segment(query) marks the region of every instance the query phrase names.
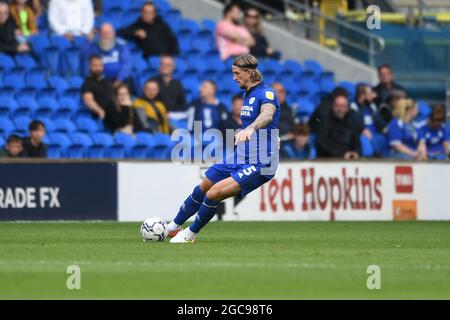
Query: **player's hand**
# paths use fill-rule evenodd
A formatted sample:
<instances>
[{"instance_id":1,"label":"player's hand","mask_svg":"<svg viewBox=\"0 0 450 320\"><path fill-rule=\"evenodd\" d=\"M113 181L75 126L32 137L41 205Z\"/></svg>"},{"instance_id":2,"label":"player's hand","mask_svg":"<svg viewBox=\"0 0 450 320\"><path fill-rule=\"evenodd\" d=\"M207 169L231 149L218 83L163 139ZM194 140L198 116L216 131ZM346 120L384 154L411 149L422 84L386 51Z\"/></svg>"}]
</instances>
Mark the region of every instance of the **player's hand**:
<instances>
[{"instance_id":1,"label":"player's hand","mask_svg":"<svg viewBox=\"0 0 450 320\"><path fill-rule=\"evenodd\" d=\"M250 138L255 131L256 130L252 127L248 127L243 130L237 133L235 137L235 145L236 145L241 142L249 141L250 139Z\"/></svg>"}]
</instances>

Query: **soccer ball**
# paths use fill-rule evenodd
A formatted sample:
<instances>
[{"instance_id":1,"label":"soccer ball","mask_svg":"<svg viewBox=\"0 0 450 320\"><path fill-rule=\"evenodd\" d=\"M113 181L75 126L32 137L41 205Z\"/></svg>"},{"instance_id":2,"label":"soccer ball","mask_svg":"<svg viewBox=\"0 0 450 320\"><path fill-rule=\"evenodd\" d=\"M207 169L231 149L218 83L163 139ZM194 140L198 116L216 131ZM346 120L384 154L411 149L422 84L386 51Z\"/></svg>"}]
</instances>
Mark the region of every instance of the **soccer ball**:
<instances>
[{"instance_id":1,"label":"soccer ball","mask_svg":"<svg viewBox=\"0 0 450 320\"><path fill-rule=\"evenodd\" d=\"M142 224L140 229L140 233L144 241L164 241L167 237L169 232L167 222L158 217L154 217L145 220Z\"/></svg>"}]
</instances>

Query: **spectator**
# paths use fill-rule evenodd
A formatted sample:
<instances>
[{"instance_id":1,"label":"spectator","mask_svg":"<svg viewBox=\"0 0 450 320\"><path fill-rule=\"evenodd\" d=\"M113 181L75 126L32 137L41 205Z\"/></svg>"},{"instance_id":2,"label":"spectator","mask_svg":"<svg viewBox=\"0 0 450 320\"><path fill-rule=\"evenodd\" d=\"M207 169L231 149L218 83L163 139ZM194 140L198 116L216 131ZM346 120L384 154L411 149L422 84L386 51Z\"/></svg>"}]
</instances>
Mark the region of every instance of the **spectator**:
<instances>
[{"instance_id":1,"label":"spectator","mask_svg":"<svg viewBox=\"0 0 450 320\"><path fill-rule=\"evenodd\" d=\"M16 32L17 26L13 19L10 17L10 13L8 3L4 2L0 2L0 52L13 55L13 54L29 52L31 47L26 43L21 43L19 44L16 38Z\"/></svg>"},{"instance_id":2,"label":"spectator","mask_svg":"<svg viewBox=\"0 0 450 320\"><path fill-rule=\"evenodd\" d=\"M188 121L188 128L192 133L194 130L194 121L201 121L202 125L202 130L203 132L209 129L220 129L224 135L225 134L226 122L228 115L226 106L219 101L216 96L217 88L216 84L210 80L204 80L200 87L200 99L193 101L188 111L189 116Z\"/></svg>"},{"instance_id":3,"label":"spectator","mask_svg":"<svg viewBox=\"0 0 450 320\"><path fill-rule=\"evenodd\" d=\"M332 105L329 109L326 104L317 109L313 114L310 120L310 127L312 132L316 134L317 138L316 147L318 157L323 157L328 158L332 157L336 158L353 159L359 158L360 150L360 136L362 129L357 115L354 110L350 109L348 101L348 93L344 90L338 87L333 92L331 97L332 101Z\"/></svg>"},{"instance_id":4,"label":"spectator","mask_svg":"<svg viewBox=\"0 0 450 320\"><path fill-rule=\"evenodd\" d=\"M90 39L92 39L94 35L93 26L94 28L94 12L93 5L91 0L50 0L49 4L48 15L49 24L53 32L66 38L71 42L75 36L86 36Z\"/></svg>"},{"instance_id":5,"label":"spectator","mask_svg":"<svg viewBox=\"0 0 450 320\"><path fill-rule=\"evenodd\" d=\"M388 138L391 149L391 157L398 159L405 159L426 160L427 158L426 147L424 139L420 136L420 132L413 126L413 121L418 113L418 108L414 101L410 99L401 99L396 102L393 111L393 118L388 126Z\"/></svg>"},{"instance_id":6,"label":"spectator","mask_svg":"<svg viewBox=\"0 0 450 320\"><path fill-rule=\"evenodd\" d=\"M27 43L27 38L30 36L38 33L37 27L37 23L35 14L31 7L28 6L26 0L13 0L11 7L11 15L15 22L18 27L16 31L16 37L19 43Z\"/></svg>"},{"instance_id":7,"label":"spectator","mask_svg":"<svg viewBox=\"0 0 450 320\"><path fill-rule=\"evenodd\" d=\"M47 158L47 146L42 142L46 132L45 124L38 120L33 120L29 125L29 137L23 140L23 150L21 154L22 157L37 158Z\"/></svg>"},{"instance_id":8,"label":"spectator","mask_svg":"<svg viewBox=\"0 0 450 320\"><path fill-rule=\"evenodd\" d=\"M257 57L266 57L275 58L275 51L270 46L267 39L264 34L262 28L262 24L260 12L255 8L250 8L246 10L244 17L244 24L247 29L251 34L254 40L254 44L250 48L250 54L251 54Z\"/></svg>"},{"instance_id":9,"label":"spectator","mask_svg":"<svg viewBox=\"0 0 450 320\"><path fill-rule=\"evenodd\" d=\"M445 121L446 115L445 106L442 104L437 104L433 109L427 124L422 128L422 132L421 136L425 139L427 154L428 159L433 160L446 160L449 147L450 140L449 137L449 133L446 128Z\"/></svg>"},{"instance_id":10,"label":"spectator","mask_svg":"<svg viewBox=\"0 0 450 320\"><path fill-rule=\"evenodd\" d=\"M286 142L282 146L281 155L283 158L287 158L301 160L311 160L315 158L315 151L314 147L310 144L309 130L310 132L308 125L305 123L296 125L294 133L294 140Z\"/></svg>"},{"instance_id":11,"label":"spectator","mask_svg":"<svg viewBox=\"0 0 450 320\"><path fill-rule=\"evenodd\" d=\"M393 81L393 76L391 67L387 64L382 64L384 65L379 66L378 70L379 84L373 88L376 94L375 102L380 108L382 104L386 103L389 97L392 90L396 90L405 91L403 87Z\"/></svg>"},{"instance_id":12,"label":"spectator","mask_svg":"<svg viewBox=\"0 0 450 320\"><path fill-rule=\"evenodd\" d=\"M93 43L88 43L88 46L84 52L85 59L94 55L97 55L101 57L103 62L105 77L113 82L117 85L121 83L126 83L130 89L133 89L132 66L131 56L128 48L125 42L121 38L116 38L116 34L113 26L107 22L101 25L99 32L99 40Z\"/></svg>"},{"instance_id":13,"label":"spectator","mask_svg":"<svg viewBox=\"0 0 450 320\"><path fill-rule=\"evenodd\" d=\"M294 118L294 114L292 108L288 104L286 100L286 91L283 85L278 82L274 82L272 86L276 93L280 104L281 110L279 122L279 129L280 137L282 141L290 140L294 139L294 133L296 124Z\"/></svg>"},{"instance_id":14,"label":"spectator","mask_svg":"<svg viewBox=\"0 0 450 320\"><path fill-rule=\"evenodd\" d=\"M134 113L133 115L134 108L132 107L133 103L131 96L130 91L127 85L123 84L118 84L114 89L114 98L116 109L112 114L110 128L112 132L124 132L130 134L134 133L134 128L133 124L134 118Z\"/></svg>"},{"instance_id":15,"label":"spectator","mask_svg":"<svg viewBox=\"0 0 450 320\"><path fill-rule=\"evenodd\" d=\"M356 94L355 101L351 103L350 108L355 111L358 115L360 119L362 125L364 128L363 133L370 141L374 135L378 133L374 121L374 117L377 112L377 107L373 101L374 97L375 97L371 87L364 84L359 84L356 89Z\"/></svg>"},{"instance_id":16,"label":"spectator","mask_svg":"<svg viewBox=\"0 0 450 320\"><path fill-rule=\"evenodd\" d=\"M7 143L4 149L0 150L0 158L19 158L21 153L23 150L22 138L18 136L13 134L8 137L7 142Z\"/></svg>"},{"instance_id":17,"label":"spectator","mask_svg":"<svg viewBox=\"0 0 450 320\"><path fill-rule=\"evenodd\" d=\"M179 49L177 40L175 36L168 25L157 15L155 5L152 3L145 3L141 10L141 17L131 25L126 28L119 30L119 35L128 40L135 40L143 51L144 57L152 56L171 55L179 55Z\"/></svg>"},{"instance_id":18,"label":"spectator","mask_svg":"<svg viewBox=\"0 0 450 320\"><path fill-rule=\"evenodd\" d=\"M396 103L401 99L406 99L406 93L401 90L392 90L389 94L387 101L379 106L378 113L374 117L375 126L378 131L384 134L387 133L387 127L393 118L392 112Z\"/></svg>"},{"instance_id":19,"label":"spectator","mask_svg":"<svg viewBox=\"0 0 450 320\"><path fill-rule=\"evenodd\" d=\"M238 5L233 3L225 6L223 13L223 20L217 24L216 33L216 39L217 47L220 53L222 60L227 60L228 58L246 54L250 52L249 48L255 45L255 41L247 29L239 24L239 19L242 13Z\"/></svg>"},{"instance_id":20,"label":"spectator","mask_svg":"<svg viewBox=\"0 0 450 320\"><path fill-rule=\"evenodd\" d=\"M238 95L233 96L232 101L232 110L231 114L228 115L227 120L226 120L224 125L226 129L231 129L236 130L241 128L242 126L242 122L240 117L243 104L243 100L242 96L238 94Z\"/></svg>"},{"instance_id":21,"label":"spectator","mask_svg":"<svg viewBox=\"0 0 450 320\"><path fill-rule=\"evenodd\" d=\"M160 62L159 75L151 79L158 82L159 88L160 93L158 98L166 107L169 113L170 117L175 119L185 117L186 102L185 97L184 89L180 81L173 78L173 73L175 69L175 63L172 57L168 56L161 56Z\"/></svg>"},{"instance_id":22,"label":"spectator","mask_svg":"<svg viewBox=\"0 0 450 320\"><path fill-rule=\"evenodd\" d=\"M97 117L102 120L106 128L113 132L116 127L116 110L117 108L114 102L114 90L113 83L104 76L104 68L101 56L94 55L90 59L90 73L83 84L81 89L83 102L92 113L94 117Z\"/></svg>"},{"instance_id":23,"label":"spectator","mask_svg":"<svg viewBox=\"0 0 450 320\"><path fill-rule=\"evenodd\" d=\"M155 80L148 80L144 86L144 97L136 99L133 105L137 110L138 114L142 114L142 110L144 111L146 116L146 120L144 130L152 132L159 132L163 133L168 134L170 133L170 129L168 116L166 108L163 102L159 101L157 98L159 95L159 83Z\"/></svg>"}]
</instances>

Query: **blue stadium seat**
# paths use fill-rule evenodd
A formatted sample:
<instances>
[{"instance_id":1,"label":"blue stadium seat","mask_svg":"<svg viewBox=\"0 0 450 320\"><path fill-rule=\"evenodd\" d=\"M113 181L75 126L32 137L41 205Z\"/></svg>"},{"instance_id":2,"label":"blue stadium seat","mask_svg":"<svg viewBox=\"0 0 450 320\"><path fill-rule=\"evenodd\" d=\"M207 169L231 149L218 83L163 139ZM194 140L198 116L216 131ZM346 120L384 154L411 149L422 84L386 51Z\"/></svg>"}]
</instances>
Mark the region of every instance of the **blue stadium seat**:
<instances>
[{"instance_id":1,"label":"blue stadium seat","mask_svg":"<svg viewBox=\"0 0 450 320\"><path fill-rule=\"evenodd\" d=\"M319 85L316 82L314 73L313 73L309 71L306 71L301 74L299 81L299 86L301 90L305 90L309 92L312 95L320 91Z\"/></svg>"},{"instance_id":2,"label":"blue stadium seat","mask_svg":"<svg viewBox=\"0 0 450 320\"><path fill-rule=\"evenodd\" d=\"M39 72L40 73L36 73L30 72L25 75L25 83L27 87L35 88L37 90L42 90L47 87L47 82L45 76Z\"/></svg>"},{"instance_id":3,"label":"blue stadium seat","mask_svg":"<svg viewBox=\"0 0 450 320\"><path fill-rule=\"evenodd\" d=\"M298 102L298 107L296 111L296 116L300 121L301 122L306 122L310 119L309 118L314 111L315 107L314 103L307 99L300 99Z\"/></svg>"},{"instance_id":4,"label":"blue stadium seat","mask_svg":"<svg viewBox=\"0 0 450 320\"><path fill-rule=\"evenodd\" d=\"M99 145L107 147L109 147L115 144L115 142L113 138L110 134L101 132L98 132L91 134L92 139L95 145Z\"/></svg>"},{"instance_id":5,"label":"blue stadium seat","mask_svg":"<svg viewBox=\"0 0 450 320\"><path fill-rule=\"evenodd\" d=\"M338 83L337 86L346 89L346 90L349 94L350 101L353 101L355 96L356 90L356 86L354 83L347 81L342 81Z\"/></svg>"},{"instance_id":6,"label":"blue stadium seat","mask_svg":"<svg viewBox=\"0 0 450 320\"><path fill-rule=\"evenodd\" d=\"M120 132L114 134L114 138L115 142L116 145L120 145L124 147L126 151L129 151L134 146L135 142L135 138L132 136L128 134Z\"/></svg>"},{"instance_id":7,"label":"blue stadium seat","mask_svg":"<svg viewBox=\"0 0 450 320\"><path fill-rule=\"evenodd\" d=\"M106 153L109 158L116 159L123 159L127 157L127 149L125 146L117 144L116 144L109 147L108 148L107 153Z\"/></svg>"},{"instance_id":8,"label":"blue stadium seat","mask_svg":"<svg viewBox=\"0 0 450 320\"><path fill-rule=\"evenodd\" d=\"M177 31L177 36L180 38L189 37L194 35L198 32L199 28L199 27L196 21L189 19L184 19L179 22L179 23Z\"/></svg>"},{"instance_id":9,"label":"blue stadium seat","mask_svg":"<svg viewBox=\"0 0 450 320\"><path fill-rule=\"evenodd\" d=\"M13 58L10 56L6 54L0 53L0 70L9 70L15 68L16 65Z\"/></svg>"},{"instance_id":10,"label":"blue stadium seat","mask_svg":"<svg viewBox=\"0 0 450 320\"><path fill-rule=\"evenodd\" d=\"M49 40L50 46L53 47L57 48L57 50L61 52L71 47L72 46L71 42L64 37L59 35L55 35L57 34L49 36Z\"/></svg>"},{"instance_id":11,"label":"blue stadium seat","mask_svg":"<svg viewBox=\"0 0 450 320\"><path fill-rule=\"evenodd\" d=\"M57 94L60 98L65 92L65 91L69 89L69 86L66 80L63 78L62 77L53 75L48 78L48 83L50 87L55 89L57 93Z\"/></svg>"},{"instance_id":12,"label":"blue stadium seat","mask_svg":"<svg viewBox=\"0 0 450 320\"><path fill-rule=\"evenodd\" d=\"M373 156L374 154L374 150L372 144L368 138L364 135L360 135L361 151L361 156L365 158L369 158Z\"/></svg>"},{"instance_id":13,"label":"blue stadium seat","mask_svg":"<svg viewBox=\"0 0 450 320\"><path fill-rule=\"evenodd\" d=\"M43 57L43 53L49 46L50 48L50 41L48 37L45 33L40 33L29 37L28 40L34 52L40 56Z\"/></svg>"},{"instance_id":14,"label":"blue stadium seat","mask_svg":"<svg viewBox=\"0 0 450 320\"><path fill-rule=\"evenodd\" d=\"M53 121L49 118L40 117L36 117L36 120L38 120L44 123L45 127L47 132L53 132L54 130L54 125Z\"/></svg>"},{"instance_id":15,"label":"blue stadium seat","mask_svg":"<svg viewBox=\"0 0 450 320\"><path fill-rule=\"evenodd\" d=\"M28 87L26 87L24 88L15 94L19 97L25 97L36 98L38 93L38 91L34 88Z\"/></svg>"},{"instance_id":16,"label":"blue stadium seat","mask_svg":"<svg viewBox=\"0 0 450 320\"><path fill-rule=\"evenodd\" d=\"M123 27L127 27L132 24L140 17L140 13L141 9L139 8L130 8L123 14L122 19L122 25Z\"/></svg>"},{"instance_id":17,"label":"blue stadium seat","mask_svg":"<svg viewBox=\"0 0 450 320\"><path fill-rule=\"evenodd\" d=\"M22 116L31 117L35 111L38 107L38 103L37 102L34 98L25 96L22 96L17 99L18 103L18 107L14 112L14 117L18 117Z\"/></svg>"},{"instance_id":18,"label":"blue stadium seat","mask_svg":"<svg viewBox=\"0 0 450 320\"><path fill-rule=\"evenodd\" d=\"M80 55L80 49L76 48L67 48L63 53L62 57L61 66L61 70L62 74L68 75L71 76L79 75L81 70Z\"/></svg>"},{"instance_id":19,"label":"blue stadium seat","mask_svg":"<svg viewBox=\"0 0 450 320\"><path fill-rule=\"evenodd\" d=\"M321 91L330 92L335 88L334 78L334 74L333 72L323 71L319 76L319 84Z\"/></svg>"},{"instance_id":20,"label":"blue stadium seat","mask_svg":"<svg viewBox=\"0 0 450 320\"><path fill-rule=\"evenodd\" d=\"M68 147L67 152L68 157L71 158L82 158L86 156L87 156L87 152L89 148L93 145L93 142L91 138L88 134L79 132L76 132L71 134L72 144Z\"/></svg>"},{"instance_id":21,"label":"blue stadium seat","mask_svg":"<svg viewBox=\"0 0 450 320\"><path fill-rule=\"evenodd\" d=\"M0 135L5 137L6 139L16 128L16 127L13 121L12 121L8 118L4 117L0 117Z\"/></svg>"},{"instance_id":22,"label":"blue stadium seat","mask_svg":"<svg viewBox=\"0 0 450 320\"><path fill-rule=\"evenodd\" d=\"M68 135L64 133L56 132L49 132L48 135L50 139L51 143L48 147L48 157L51 158L62 158L66 156L66 151L68 147L72 144L72 142Z\"/></svg>"},{"instance_id":23,"label":"blue stadium seat","mask_svg":"<svg viewBox=\"0 0 450 320\"><path fill-rule=\"evenodd\" d=\"M143 159L147 158L151 147L152 147L154 143L152 134L141 132L140 132L136 134L135 143L131 148L130 151L130 156L133 158Z\"/></svg>"},{"instance_id":24,"label":"blue stadium seat","mask_svg":"<svg viewBox=\"0 0 450 320\"><path fill-rule=\"evenodd\" d=\"M163 160L161 159L169 159L172 148L174 144L175 143L171 141L171 139L170 135L159 133L157 133L153 135L153 145L151 148L150 154L149 154L151 158Z\"/></svg>"},{"instance_id":25,"label":"blue stadium seat","mask_svg":"<svg viewBox=\"0 0 450 320\"><path fill-rule=\"evenodd\" d=\"M5 146L6 142L2 135L0 135L0 148L3 148Z\"/></svg>"},{"instance_id":26,"label":"blue stadium seat","mask_svg":"<svg viewBox=\"0 0 450 320\"><path fill-rule=\"evenodd\" d=\"M286 72L288 73L293 72L296 77L299 77L303 70L303 69L300 63L296 61L292 60L287 60L283 63L283 67L282 72Z\"/></svg>"},{"instance_id":27,"label":"blue stadium seat","mask_svg":"<svg viewBox=\"0 0 450 320\"><path fill-rule=\"evenodd\" d=\"M430 115L432 110L429 104L423 100L417 100L418 111L417 120L421 121L422 120L428 119Z\"/></svg>"},{"instance_id":28,"label":"blue stadium seat","mask_svg":"<svg viewBox=\"0 0 450 320\"><path fill-rule=\"evenodd\" d=\"M114 145L114 141L111 135L106 133L95 133L91 135L93 142L93 143L89 148L87 151L87 157L92 158L104 158L108 156L107 152L109 147L113 146Z\"/></svg>"},{"instance_id":29,"label":"blue stadium seat","mask_svg":"<svg viewBox=\"0 0 450 320\"><path fill-rule=\"evenodd\" d=\"M98 122L90 118L82 117L75 120L75 121L79 131L90 133L92 134L93 133L100 131L100 126L99 128Z\"/></svg>"},{"instance_id":30,"label":"blue stadium seat","mask_svg":"<svg viewBox=\"0 0 450 320\"><path fill-rule=\"evenodd\" d=\"M60 70L60 51L55 47L46 47L41 54L41 57L43 65L47 68L52 75L56 75L59 74Z\"/></svg>"},{"instance_id":31,"label":"blue stadium seat","mask_svg":"<svg viewBox=\"0 0 450 320\"><path fill-rule=\"evenodd\" d=\"M85 47L89 40L84 36L75 36L72 42L72 47L74 48L81 49Z\"/></svg>"},{"instance_id":32,"label":"blue stadium seat","mask_svg":"<svg viewBox=\"0 0 450 320\"><path fill-rule=\"evenodd\" d=\"M303 64L305 70L313 72L316 76L318 76L323 72L323 68L321 64L318 61L314 60L305 60Z\"/></svg>"},{"instance_id":33,"label":"blue stadium seat","mask_svg":"<svg viewBox=\"0 0 450 320\"><path fill-rule=\"evenodd\" d=\"M10 72L6 72L3 76L3 80L5 85L5 87L9 87L15 89L13 90L18 91L26 87L26 85L22 75L18 73L14 72L8 73Z\"/></svg>"},{"instance_id":34,"label":"blue stadium seat","mask_svg":"<svg viewBox=\"0 0 450 320\"><path fill-rule=\"evenodd\" d=\"M56 119L54 122L54 130L59 132L70 133L75 132L77 129L75 125L72 121L65 119Z\"/></svg>"},{"instance_id":35,"label":"blue stadium seat","mask_svg":"<svg viewBox=\"0 0 450 320\"><path fill-rule=\"evenodd\" d=\"M84 79L79 76L73 76L68 80L69 88L72 89L80 89L84 82Z\"/></svg>"},{"instance_id":36,"label":"blue stadium seat","mask_svg":"<svg viewBox=\"0 0 450 320\"><path fill-rule=\"evenodd\" d=\"M16 117L12 120L14 121L16 130L27 132L28 132L29 124L30 124L32 120L30 117L18 116L20 117Z\"/></svg>"},{"instance_id":37,"label":"blue stadium seat","mask_svg":"<svg viewBox=\"0 0 450 320\"><path fill-rule=\"evenodd\" d=\"M19 106L17 101L14 98L10 97L1 97L0 100L0 117L5 118L3 117L7 117L13 114L14 111L18 109Z\"/></svg>"},{"instance_id":38,"label":"blue stadium seat","mask_svg":"<svg viewBox=\"0 0 450 320\"><path fill-rule=\"evenodd\" d=\"M36 62L33 57L29 54L17 54L15 57L16 66L22 68L23 68L26 70L31 70L38 67L38 66Z\"/></svg>"},{"instance_id":39,"label":"blue stadium seat","mask_svg":"<svg viewBox=\"0 0 450 320\"><path fill-rule=\"evenodd\" d=\"M44 97L41 97L37 99L38 107L36 111L35 109L34 116L37 117L42 117L49 118L58 110L59 106L59 105L56 99Z\"/></svg>"}]
</instances>

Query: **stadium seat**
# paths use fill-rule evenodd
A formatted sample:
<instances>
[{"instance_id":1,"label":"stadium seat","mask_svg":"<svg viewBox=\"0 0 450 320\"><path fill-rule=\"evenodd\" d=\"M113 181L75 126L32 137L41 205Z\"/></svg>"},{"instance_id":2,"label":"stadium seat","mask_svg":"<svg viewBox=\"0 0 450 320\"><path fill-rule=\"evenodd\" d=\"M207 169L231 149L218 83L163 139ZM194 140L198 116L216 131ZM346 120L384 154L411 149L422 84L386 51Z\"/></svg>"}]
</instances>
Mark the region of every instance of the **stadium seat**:
<instances>
[{"instance_id":1,"label":"stadium seat","mask_svg":"<svg viewBox=\"0 0 450 320\"><path fill-rule=\"evenodd\" d=\"M116 144L109 147L108 148L107 153L106 153L109 158L114 159L122 159L126 158L127 154L127 149L125 146L118 144Z\"/></svg>"},{"instance_id":2,"label":"stadium seat","mask_svg":"<svg viewBox=\"0 0 450 320\"><path fill-rule=\"evenodd\" d=\"M6 139L16 128L15 124L8 118L4 117L0 117L0 136L4 136Z\"/></svg>"},{"instance_id":3,"label":"stadium seat","mask_svg":"<svg viewBox=\"0 0 450 320\"><path fill-rule=\"evenodd\" d=\"M62 74L64 74L68 76L75 76L80 74L81 68L80 49L76 48L67 48L67 49L63 51L61 65L61 70Z\"/></svg>"},{"instance_id":4,"label":"stadium seat","mask_svg":"<svg viewBox=\"0 0 450 320\"><path fill-rule=\"evenodd\" d=\"M0 70L4 70L3 71L12 69L16 67L16 65L14 59L10 56L6 54L0 53Z\"/></svg>"},{"instance_id":5,"label":"stadium seat","mask_svg":"<svg viewBox=\"0 0 450 320\"><path fill-rule=\"evenodd\" d=\"M44 65L49 71L52 75L58 75L60 71L60 51L55 47L46 47L41 54L41 58Z\"/></svg>"},{"instance_id":6,"label":"stadium seat","mask_svg":"<svg viewBox=\"0 0 450 320\"><path fill-rule=\"evenodd\" d=\"M87 156L87 152L90 146L91 147L93 143L93 142L90 136L87 134L83 132L76 132L71 134L71 136L72 144L68 147L67 152L68 157L71 158L82 158L86 156Z\"/></svg>"},{"instance_id":7,"label":"stadium seat","mask_svg":"<svg viewBox=\"0 0 450 320\"><path fill-rule=\"evenodd\" d=\"M51 143L48 147L48 157L51 158L62 158L66 156L66 151L68 147L72 144L72 142L67 134L58 132L49 132L48 135L50 139Z\"/></svg>"},{"instance_id":8,"label":"stadium seat","mask_svg":"<svg viewBox=\"0 0 450 320\"><path fill-rule=\"evenodd\" d=\"M25 96L20 96L17 101L18 103L18 107L14 112L14 116L17 117L23 116L30 117L32 116L34 112L38 109L38 104L36 100L34 98Z\"/></svg>"},{"instance_id":9,"label":"stadium seat","mask_svg":"<svg viewBox=\"0 0 450 320\"><path fill-rule=\"evenodd\" d=\"M54 130L58 132L68 133L72 133L76 131L77 129L75 125L72 121L65 119L56 119L54 122Z\"/></svg>"},{"instance_id":10,"label":"stadium seat","mask_svg":"<svg viewBox=\"0 0 450 320\"><path fill-rule=\"evenodd\" d=\"M6 140L2 137L4 136L0 135L0 148L3 148L5 146L6 142Z\"/></svg>"},{"instance_id":11,"label":"stadium seat","mask_svg":"<svg viewBox=\"0 0 450 320\"><path fill-rule=\"evenodd\" d=\"M50 41L48 37L45 33L40 33L29 37L28 40L34 52L40 56L43 57L43 53L49 46L50 48Z\"/></svg>"},{"instance_id":12,"label":"stadium seat","mask_svg":"<svg viewBox=\"0 0 450 320\"><path fill-rule=\"evenodd\" d=\"M374 150L372 144L368 138L364 135L361 135L360 137L361 149L361 156L365 158L369 158L373 156L374 154Z\"/></svg>"},{"instance_id":13,"label":"stadium seat","mask_svg":"<svg viewBox=\"0 0 450 320\"><path fill-rule=\"evenodd\" d=\"M20 116L13 119L13 120L15 124L15 130L24 131L24 132L28 132L29 128L29 124L31 123L32 119L29 117Z\"/></svg>"},{"instance_id":14,"label":"stadium seat","mask_svg":"<svg viewBox=\"0 0 450 320\"><path fill-rule=\"evenodd\" d=\"M430 115L432 110L428 103L422 100L417 100L418 111L417 120L419 120L419 121L427 119Z\"/></svg>"},{"instance_id":15,"label":"stadium seat","mask_svg":"<svg viewBox=\"0 0 450 320\"><path fill-rule=\"evenodd\" d=\"M35 109L34 116L37 117L42 117L49 118L58 110L59 106L59 105L56 99L45 97L41 97L37 99L38 107L36 111Z\"/></svg>"},{"instance_id":16,"label":"stadium seat","mask_svg":"<svg viewBox=\"0 0 450 320\"><path fill-rule=\"evenodd\" d=\"M100 131L100 126L99 128L98 122L90 118L82 117L75 120L75 121L79 131L90 133L92 134L93 133Z\"/></svg>"},{"instance_id":17,"label":"stadium seat","mask_svg":"<svg viewBox=\"0 0 450 320\"><path fill-rule=\"evenodd\" d=\"M316 76L318 76L324 71L322 66L318 61L314 60L305 60L303 64L304 68L304 70L313 72Z\"/></svg>"},{"instance_id":18,"label":"stadium seat","mask_svg":"<svg viewBox=\"0 0 450 320\"><path fill-rule=\"evenodd\" d=\"M30 87L35 89L39 91L40 90L44 90L42 89L47 88L47 82L45 76L39 72L35 73L31 72L25 75L25 83L27 87Z\"/></svg>"},{"instance_id":19,"label":"stadium seat","mask_svg":"<svg viewBox=\"0 0 450 320\"><path fill-rule=\"evenodd\" d=\"M346 90L349 94L349 100L352 101L353 101L355 96L356 90L356 86L354 83L347 81L342 81L338 83L337 86L346 89Z\"/></svg>"},{"instance_id":20,"label":"stadium seat","mask_svg":"<svg viewBox=\"0 0 450 320\"><path fill-rule=\"evenodd\" d=\"M319 76L319 83L320 89L321 91L330 92L335 88L334 77L334 73L332 72L324 71L326 72L322 72Z\"/></svg>"},{"instance_id":21,"label":"stadium seat","mask_svg":"<svg viewBox=\"0 0 450 320\"><path fill-rule=\"evenodd\" d=\"M49 36L49 40L50 46L53 47L57 48L57 50L61 52L71 47L72 46L71 42L64 37L59 35L55 35L57 34Z\"/></svg>"},{"instance_id":22,"label":"stadium seat","mask_svg":"<svg viewBox=\"0 0 450 320\"><path fill-rule=\"evenodd\" d=\"M135 142L134 146L131 147L130 152L130 156L133 158L144 159L148 157L149 152L151 148L154 144L153 135L148 133L140 132L136 134Z\"/></svg>"},{"instance_id":23,"label":"stadium seat","mask_svg":"<svg viewBox=\"0 0 450 320\"><path fill-rule=\"evenodd\" d=\"M3 117L7 117L13 114L14 111L18 109L19 105L15 98L9 97L1 97L0 100L0 117L5 118Z\"/></svg>"},{"instance_id":24,"label":"stadium seat","mask_svg":"<svg viewBox=\"0 0 450 320\"><path fill-rule=\"evenodd\" d=\"M153 145L151 148L149 155L151 158L163 160L164 159L169 159L172 148L174 144L175 143L171 141L171 139L170 135L159 133L157 133L153 135Z\"/></svg>"},{"instance_id":25,"label":"stadium seat","mask_svg":"<svg viewBox=\"0 0 450 320\"><path fill-rule=\"evenodd\" d=\"M87 157L92 158L103 158L108 156L107 152L109 147L110 148L114 145L114 141L111 135L106 133L95 133L91 135L93 142L93 144L91 145L87 151Z\"/></svg>"},{"instance_id":26,"label":"stadium seat","mask_svg":"<svg viewBox=\"0 0 450 320\"><path fill-rule=\"evenodd\" d=\"M15 94L19 97L24 97L37 98L38 91L34 88L28 87L26 87L24 88Z\"/></svg>"},{"instance_id":27,"label":"stadium seat","mask_svg":"<svg viewBox=\"0 0 450 320\"><path fill-rule=\"evenodd\" d=\"M38 67L37 63L34 59L30 54L17 54L15 57L16 66L22 68L23 68L26 70L31 70Z\"/></svg>"},{"instance_id":28,"label":"stadium seat","mask_svg":"<svg viewBox=\"0 0 450 320\"><path fill-rule=\"evenodd\" d=\"M115 134L114 135L115 144L122 145L127 151L131 149L134 146L135 142L135 138L131 135L125 133L119 132Z\"/></svg>"},{"instance_id":29,"label":"stadium seat","mask_svg":"<svg viewBox=\"0 0 450 320\"><path fill-rule=\"evenodd\" d=\"M16 91L18 91L26 87L26 85L22 75L20 73L12 72L6 72L3 76L3 81L6 87L12 88Z\"/></svg>"},{"instance_id":30,"label":"stadium seat","mask_svg":"<svg viewBox=\"0 0 450 320\"><path fill-rule=\"evenodd\" d=\"M65 91L69 89L69 86L66 80L63 78L62 77L53 75L48 78L48 82L49 86L50 87L56 90L57 95L60 97L65 93Z\"/></svg>"}]
</instances>

